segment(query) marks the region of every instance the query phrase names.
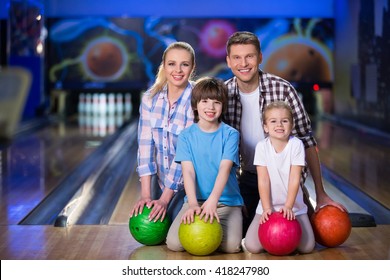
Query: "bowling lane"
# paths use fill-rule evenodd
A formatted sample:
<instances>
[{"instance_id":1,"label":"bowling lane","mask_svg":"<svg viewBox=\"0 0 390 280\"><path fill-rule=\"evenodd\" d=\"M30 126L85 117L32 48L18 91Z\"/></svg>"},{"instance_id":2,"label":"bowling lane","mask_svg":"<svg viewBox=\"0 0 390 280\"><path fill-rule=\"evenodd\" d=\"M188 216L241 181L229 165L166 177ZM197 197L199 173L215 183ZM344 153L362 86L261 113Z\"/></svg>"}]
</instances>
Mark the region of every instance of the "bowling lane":
<instances>
[{"instance_id":1,"label":"bowling lane","mask_svg":"<svg viewBox=\"0 0 390 280\"><path fill-rule=\"evenodd\" d=\"M115 135L115 131L99 131L98 122L94 119L89 120L92 126L86 126L85 122L79 123L80 119L61 120L53 118L43 127L35 131L25 132L15 136L11 142L1 143L0 148L1 174L1 208L0 225L17 224L46 197L55 190L56 186L66 179L68 175L72 172L85 160L103 143Z\"/></svg>"},{"instance_id":2,"label":"bowling lane","mask_svg":"<svg viewBox=\"0 0 390 280\"><path fill-rule=\"evenodd\" d=\"M348 184L352 185L384 206L390 209L390 186L388 182L390 181L390 137L379 133L376 135L367 128L361 127L353 127L350 125L336 123L332 120L324 119L316 123L315 130L319 151L321 163L328 169L344 180Z\"/></svg>"},{"instance_id":3,"label":"bowling lane","mask_svg":"<svg viewBox=\"0 0 390 280\"><path fill-rule=\"evenodd\" d=\"M129 220L129 214L131 210L139 198L140 196L140 190L141 188L138 174L136 172L135 167L132 174L127 182L119 199L112 214L108 224L113 225L128 224ZM135 155L129 155L129 157L137 156Z\"/></svg>"}]
</instances>

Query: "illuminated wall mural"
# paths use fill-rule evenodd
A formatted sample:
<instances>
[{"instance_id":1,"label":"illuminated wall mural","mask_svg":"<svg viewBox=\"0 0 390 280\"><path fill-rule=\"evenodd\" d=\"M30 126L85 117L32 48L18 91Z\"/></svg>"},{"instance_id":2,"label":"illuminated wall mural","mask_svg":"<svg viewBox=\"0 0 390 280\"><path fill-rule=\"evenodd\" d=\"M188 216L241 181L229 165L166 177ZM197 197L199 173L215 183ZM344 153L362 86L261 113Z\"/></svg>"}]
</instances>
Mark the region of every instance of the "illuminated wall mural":
<instances>
[{"instance_id":1,"label":"illuminated wall mural","mask_svg":"<svg viewBox=\"0 0 390 280\"><path fill-rule=\"evenodd\" d=\"M226 79L231 77L231 71L227 67L225 59L226 53L225 45L228 38L235 31L250 31L256 33L261 42L264 60L260 67L264 70L281 76L291 82L304 83L333 83L333 65L332 56L334 36L334 19L315 19L293 18L270 19L260 18L172 18L156 17L134 18L114 18L92 17L94 18L48 19L49 36L47 42L47 71L50 89L121 89L146 89L153 81L164 50L169 43L176 41L186 41L195 48L197 64L196 73L198 77L208 75Z\"/></svg>"},{"instance_id":2,"label":"illuminated wall mural","mask_svg":"<svg viewBox=\"0 0 390 280\"><path fill-rule=\"evenodd\" d=\"M85 19L69 19L57 21L49 27L49 36L48 40L49 48L48 58L49 64L48 75L50 83L56 88L74 89L81 88L101 88L112 85L125 88L130 81L135 87L142 87L146 81L145 76L145 68L147 60L143 54L143 26L141 21L137 19L127 19L124 21L121 19L87 18Z\"/></svg>"},{"instance_id":3,"label":"illuminated wall mural","mask_svg":"<svg viewBox=\"0 0 390 280\"><path fill-rule=\"evenodd\" d=\"M285 33L273 38L263 51L264 60L263 61L263 70L273 73L290 81L306 82L311 83L316 82L331 83L333 80L332 55L331 50L332 50L333 40L329 33L319 34L314 32L317 24L319 24L321 29L320 31L324 31L319 19L302 20L297 18L292 20L293 29L290 28L291 23L287 22L281 25L288 27ZM328 32L332 31L331 27L328 27Z\"/></svg>"}]
</instances>

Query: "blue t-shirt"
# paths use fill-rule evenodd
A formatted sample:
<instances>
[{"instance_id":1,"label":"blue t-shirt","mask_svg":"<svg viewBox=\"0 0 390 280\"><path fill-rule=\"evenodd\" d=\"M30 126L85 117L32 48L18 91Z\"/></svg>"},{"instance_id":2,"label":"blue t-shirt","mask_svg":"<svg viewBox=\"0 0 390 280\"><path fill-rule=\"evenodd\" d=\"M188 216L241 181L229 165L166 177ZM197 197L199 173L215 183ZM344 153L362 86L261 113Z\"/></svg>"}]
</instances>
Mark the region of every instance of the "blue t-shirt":
<instances>
[{"instance_id":1,"label":"blue t-shirt","mask_svg":"<svg viewBox=\"0 0 390 280\"><path fill-rule=\"evenodd\" d=\"M210 133L202 131L196 123L185 129L181 132L178 138L175 161L178 162L187 161L191 161L194 167L196 176L196 193L198 201L205 201L210 195L213 189L216 178L218 173L221 160L225 159L233 161L233 167L231 168L228 180L219 200L219 203L230 206L239 206L243 205L243 200L241 196L236 175L236 170L239 164L238 148L239 142L239 132L235 129L222 122L218 130Z\"/></svg>"}]
</instances>

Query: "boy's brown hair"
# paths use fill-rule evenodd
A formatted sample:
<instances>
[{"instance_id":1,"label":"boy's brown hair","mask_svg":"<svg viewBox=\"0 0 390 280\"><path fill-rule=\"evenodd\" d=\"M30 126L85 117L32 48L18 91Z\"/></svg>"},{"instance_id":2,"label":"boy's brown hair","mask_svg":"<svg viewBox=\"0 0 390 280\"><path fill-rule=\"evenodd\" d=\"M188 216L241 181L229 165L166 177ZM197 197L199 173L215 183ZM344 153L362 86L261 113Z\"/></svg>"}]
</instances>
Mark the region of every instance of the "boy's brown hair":
<instances>
[{"instance_id":1,"label":"boy's brown hair","mask_svg":"<svg viewBox=\"0 0 390 280\"><path fill-rule=\"evenodd\" d=\"M192 90L191 102L191 106L194 112L194 121L196 124L199 120L199 115L197 109L197 105L201 100L206 99L211 99L220 101L222 104L222 113L218 120L220 123L222 120L222 115L226 112L227 108L227 97L228 91L227 87L221 79L210 77L204 77L197 80L193 89Z\"/></svg>"}]
</instances>

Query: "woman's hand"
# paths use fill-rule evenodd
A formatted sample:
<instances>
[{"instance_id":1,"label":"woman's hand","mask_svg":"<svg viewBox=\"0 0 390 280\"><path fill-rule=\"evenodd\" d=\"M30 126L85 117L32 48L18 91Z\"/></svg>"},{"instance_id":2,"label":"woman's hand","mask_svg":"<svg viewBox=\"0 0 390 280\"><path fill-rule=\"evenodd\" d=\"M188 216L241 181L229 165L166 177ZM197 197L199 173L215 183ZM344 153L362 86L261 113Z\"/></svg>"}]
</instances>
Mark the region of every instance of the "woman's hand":
<instances>
[{"instance_id":1,"label":"woman's hand","mask_svg":"<svg viewBox=\"0 0 390 280\"><path fill-rule=\"evenodd\" d=\"M168 204L168 203L160 198L159 200L154 200L147 204L147 206L148 208L153 207L149 215L149 220L155 222L159 220L163 221L166 215Z\"/></svg>"},{"instance_id":2,"label":"woman's hand","mask_svg":"<svg viewBox=\"0 0 390 280\"><path fill-rule=\"evenodd\" d=\"M151 202L151 199L149 198L140 198L136 203L130 213L130 218L139 214L141 214L144 208L144 206Z\"/></svg>"}]
</instances>

